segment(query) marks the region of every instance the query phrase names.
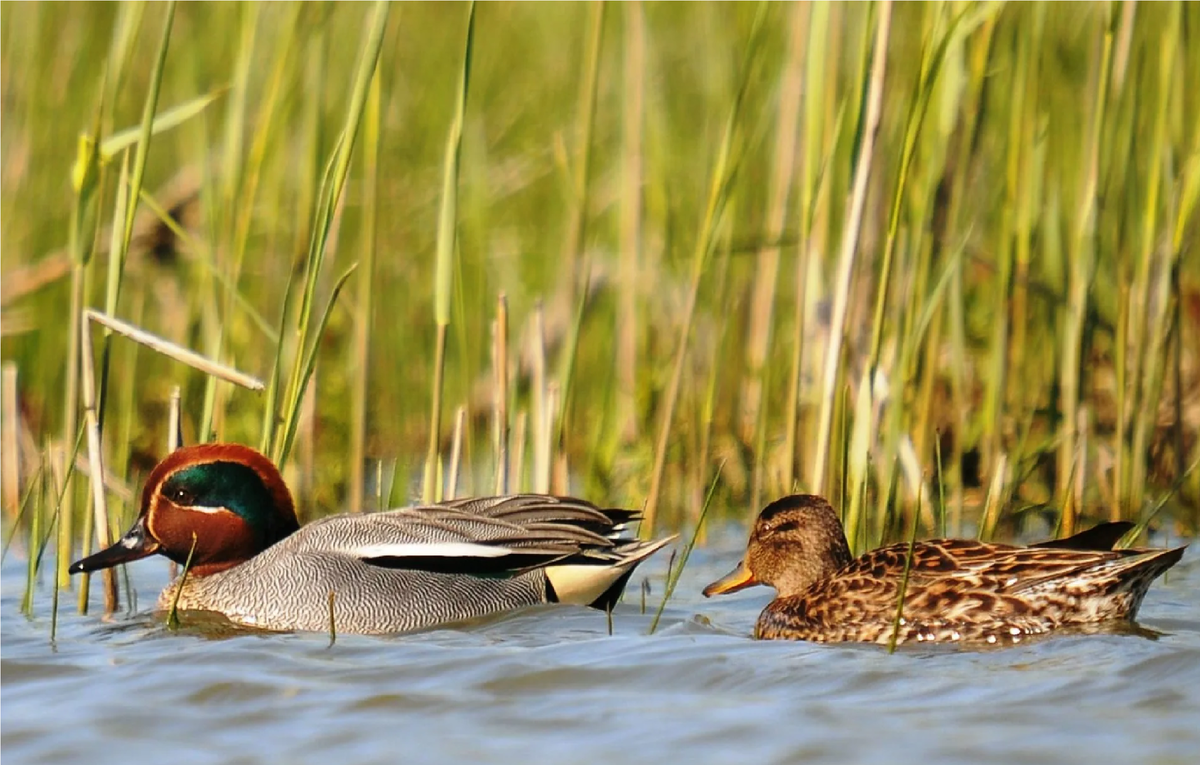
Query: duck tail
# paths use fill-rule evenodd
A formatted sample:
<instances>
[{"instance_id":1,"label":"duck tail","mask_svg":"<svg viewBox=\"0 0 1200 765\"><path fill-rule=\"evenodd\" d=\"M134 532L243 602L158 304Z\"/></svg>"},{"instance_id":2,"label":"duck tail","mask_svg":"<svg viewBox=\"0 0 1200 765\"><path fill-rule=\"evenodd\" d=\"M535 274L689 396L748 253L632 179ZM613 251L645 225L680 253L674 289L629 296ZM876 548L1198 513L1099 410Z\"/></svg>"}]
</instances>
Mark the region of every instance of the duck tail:
<instances>
[{"instance_id":1,"label":"duck tail","mask_svg":"<svg viewBox=\"0 0 1200 765\"><path fill-rule=\"evenodd\" d=\"M653 542L631 541L607 552L606 560L597 558L594 562L574 562L549 566L545 569L550 601L588 606L603 610L610 610L620 598L637 565L678 537L674 535Z\"/></svg>"},{"instance_id":2,"label":"duck tail","mask_svg":"<svg viewBox=\"0 0 1200 765\"><path fill-rule=\"evenodd\" d=\"M1089 529L1065 538L1045 541L1031 545L1035 547L1095 551L1105 551L1112 550L1119 540L1134 527L1134 523L1126 521L1101 523Z\"/></svg>"},{"instance_id":3,"label":"duck tail","mask_svg":"<svg viewBox=\"0 0 1200 765\"><path fill-rule=\"evenodd\" d=\"M1145 580L1146 587L1170 568L1178 563L1188 545L1168 549L1139 551L1125 560L1126 565L1120 567L1116 573L1118 577Z\"/></svg>"}]
</instances>

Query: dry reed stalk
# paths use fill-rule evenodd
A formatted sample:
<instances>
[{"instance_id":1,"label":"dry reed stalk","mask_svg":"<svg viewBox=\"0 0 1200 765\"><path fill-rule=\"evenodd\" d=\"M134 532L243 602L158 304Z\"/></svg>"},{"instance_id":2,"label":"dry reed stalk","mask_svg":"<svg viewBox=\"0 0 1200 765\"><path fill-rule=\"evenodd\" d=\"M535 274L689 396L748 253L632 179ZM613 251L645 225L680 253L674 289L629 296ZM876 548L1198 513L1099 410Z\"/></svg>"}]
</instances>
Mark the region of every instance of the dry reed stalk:
<instances>
[{"instance_id":1,"label":"dry reed stalk","mask_svg":"<svg viewBox=\"0 0 1200 765\"><path fill-rule=\"evenodd\" d=\"M821 403L814 469L811 479L815 493L821 493L826 483L835 396L841 368L841 353L844 339L851 278L854 269L875 145L881 118L887 47L891 16L891 1L885 0L878 7L879 16L876 22L874 47L866 111L863 121L862 142L854 171L853 190L846 218L837 273L829 341L826 351L823 369Z\"/></svg>"},{"instance_id":2,"label":"dry reed stalk","mask_svg":"<svg viewBox=\"0 0 1200 765\"><path fill-rule=\"evenodd\" d=\"M814 220L818 201L823 198L818 183L830 174L819 171L824 155L830 151L825 145L824 132L825 114L828 109L826 91L826 47L830 39L830 6L817 2L810 9L805 66L804 119L801 174L798 192L798 245L795 272L795 302L793 316L793 334L785 413L784 460L783 486L790 492L797 484L796 466L802 461L797 453L800 408L800 387L803 375L805 329L808 312L809 273L818 264L817 239L814 235Z\"/></svg>"},{"instance_id":3,"label":"dry reed stalk","mask_svg":"<svg viewBox=\"0 0 1200 765\"><path fill-rule=\"evenodd\" d=\"M618 301L616 369L617 414L616 431L621 441L632 442L637 439L640 425L637 415L637 357L640 334L638 305L642 290L638 279L642 244L642 229L644 166L643 137L645 117L645 22L641 0L634 0L623 7L625 17L624 40L621 163L621 183L619 229L620 248L618 282L620 286Z\"/></svg>"},{"instance_id":4,"label":"dry reed stalk","mask_svg":"<svg viewBox=\"0 0 1200 765\"><path fill-rule=\"evenodd\" d=\"M495 387L494 414L496 438L496 493L502 496L509 493L509 467L508 463L510 432L508 405L508 338L509 330L507 296L501 291L497 301L497 314L494 326L494 353Z\"/></svg>"},{"instance_id":5,"label":"dry reed stalk","mask_svg":"<svg viewBox=\"0 0 1200 765\"><path fill-rule=\"evenodd\" d=\"M1 406L3 421L0 434L2 446L0 450L0 479L3 483L2 499L4 511L10 520L15 519L19 509L19 498L20 462L18 444L19 414L17 381L18 373L16 364L10 360L3 364L2 379L2 402Z\"/></svg>"},{"instance_id":6,"label":"dry reed stalk","mask_svg":"<svg viewBox=\"0 0 1200 765\"><path fill-rule=\"evenodd\" d=\"M992 541L1004 503L1004 494L1008 479L1008 455L1001 452L996 461L995 466L985 502L983 514L980 520L978 538L984 541Z\"/></svg>"},{"instance_id":7,"label":"dry reed stalk","mask_svg":"<svg viewBox=\"0 0 1200 765\"><path fill-rule=\"evenodd\" d=\"M546 492L549 486L550 458L549 450L550 446L546 422L548 413L548 385L546 371L544 324L543 310L540 299L535 306L533 320L532 377L532 392L531 417L533 457L532 468L532 484L534 492Z\"/></svg>"},{"instance_id":8,"label":"dry reed stalk","mask_svg":"<svg viewBox=\"0 0 1200 765\"><path fill-rule=\"evenodd\" d=\"M511 456L512 464L510 472L510 479L509 492L514 493L519 493L525 490L526 483L523 475L528 423L528 413L522 409L517 414L514 426Z\"/></svg>"},{"instance_id":9,"label":"dry reed stalk","mask_svg":"<svg viewBox=\"0 0 1200 765\"><path fill-rule=\"evenodd\" d=\"M535 442L535 452L541 456L541 472L538 476L538 482L533 491L540 493L551 493L559 489L554 484L555 439L554 434L558 419L556 415L559 410L562 397L562 390L557 380L548 383L544 410L542 417L542 431Z\"/></svg>"},{"instance_id":10,"label":"dry reed stalk","mask_svg":"<svg viewBox=\"0 0 1200 765\"><path fill-rule=\"evenodd\" d=\"M167 451L168 455L182 446L183 442L181 426L181 389L180 385L174 385L171 390L169 401Z\"/></svg>"},{"instance_id":11,"label":"dry reed stalk","mask_svg":"<svg viewBox=\"0 0 1200 765\"><path fill-rule=\"evenodd\" d=\"M203 356L125 322L93 309L85 309L83 314L86 319L94 322L174 360L192 367L204 373L255 391L261 391L265 387L261 380Z\"/></svg>"},{"instance_id":12,"label":"dry reed stalk","mask_svg":"<svg viewBox=\"0 0 1200 765\"><path fill-rule=\"evenodd\" d=\"M766 203L765 232L772 245L759 250L751 291L745 353L746 373L742 381L740 433L744 442L761 444L765 437L760 430L766 419L760 412L765 394L764 368L769 354L775 320L775 306L782 245L778 242L784 237L792 180L795 173L800 105L803 92L803 80L810 6L799 3L790 6L788 44L781 84L772 161L773 170ZM761 471L763 452L758 449L756 472ZM755 499L750 506L760 506ZM756 480L755 493L760 490Z\"/></svg>"},{"instance_id":13,"label":"dry reed stalk","mask_svg":"<svg viewBox=\"0 0 1200 765\"><path fill-rule=\"evenodd\" d=\"M97 411L95 369L90 323L83 319L80 323L81 333L82 391L85 421L87 432L89 460L93 501L94 527L101 549L106 549L113 543L109 531L109 520L106 494L103 483L104 471L100 432ZM118 604L115 573L111 567L104 570L104 593L106 614L114 612ZM90 579L85 573L81 589L86 593Z\"/></svg>"},{"instance_id":14,"label":"dry reed stalk","mask_svg":"<svg viewBox=\"0 0 1200 765\"><path fill-rule=\"evenodd\" d=\"M457 495L457 487L459 478L465 428L466 424L466 407L461 405L456 410L452 441L449 469L444 495L445 500L454 500Z\"/></svg>"}]
</instances>

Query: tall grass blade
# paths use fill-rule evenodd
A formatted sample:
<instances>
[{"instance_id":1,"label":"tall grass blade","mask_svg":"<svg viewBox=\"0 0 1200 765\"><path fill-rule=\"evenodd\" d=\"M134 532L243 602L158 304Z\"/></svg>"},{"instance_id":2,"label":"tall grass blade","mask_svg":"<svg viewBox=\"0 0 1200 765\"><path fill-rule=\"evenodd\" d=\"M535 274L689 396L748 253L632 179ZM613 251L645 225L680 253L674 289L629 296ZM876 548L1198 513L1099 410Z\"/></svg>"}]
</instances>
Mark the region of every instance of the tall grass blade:
<instances>
[{"instance_id":1,"label":"tall grass blade","mask_svg":"<svg viewBox=\"0 0 1200 765\"><path fill-rule=\"evenodd\" d=\"M669 566L670 574L664 592L664 596L657 609L651 623L648 634L653 635L656 630L667 603L673 595L681 575L701 533L717 487L720 484L724 460L714 472L712 481L702 506L691 537L679 557L678 566Z\"/></svg>"},{"instance_id":2,"label":"tall grass blade","mask_svg":"<svg viewBox=\"0 0 1200 765\"><path fill-rule=\"evenodd\" d=\"M351 375L350 454L349 484L350 488L349 508L353 512L360 512L364 506L367 426L366 428L369 393L371 333L374 309L374 285L377 277L375 264L377 243L378 196L379 184L379 155L381 124L382 77L376 76L372 80L365 113L363 157L365 184L363 212L362 269L359 275L351 360L354 371Z\"/></svg>"},{"instance_id":3,"label":"tall grass blade","mask_svg":"<svg viewBox=\"0 0 1200 765\"><path fill-rule=\"evenodd\" d=\"M441 203L438 222L435 276L435 309L436 337L433 388L429 435L424 471L423 500L428 503L435 500L441 491L437 475L444 379L446 338L450 319L450 303L452 291L453 263L457 240L458 179L464 118L468 94L475 19L475 5L473 1L469 5L464 49L455 108L448 133L444 154Z\"/></svg>"},{"instance_id":4,"label":"tall grass blade","mask_svg":"<svg viewBox=\"0 0 1200 765\"><path fill-rule=\"evenodd\" d=\"M343 195L354 147L361 125L371 81L376 72L389 10L388 2L382 1L374 4L368 24L363 52L359 60L346 117L332 161L327 184L320 198L306 262L305 288L296 329L296 347L287 393L287 403L281 419L284 425L284 431L276 436L273 458L277 465L285 462L295 437L294 431L305 389L315 364L315 356L324 323L328 316L328 307L318 329L309 325L318 280L324 261L336 213L343 202ZM329 308L338 291L351 272L346 272L335 287Z\"/></svg>"}]
</instances>

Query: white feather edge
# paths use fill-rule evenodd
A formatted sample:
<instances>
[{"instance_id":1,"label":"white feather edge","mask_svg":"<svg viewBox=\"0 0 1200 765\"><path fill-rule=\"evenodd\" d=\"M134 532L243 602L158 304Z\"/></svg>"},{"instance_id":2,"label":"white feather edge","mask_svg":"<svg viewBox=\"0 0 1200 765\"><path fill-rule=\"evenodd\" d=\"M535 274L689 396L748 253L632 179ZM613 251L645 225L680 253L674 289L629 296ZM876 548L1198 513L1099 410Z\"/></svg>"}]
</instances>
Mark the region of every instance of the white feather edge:
<instances>
[{"instance_id":1,"label":"white feather edge","mask_svg":"<svg viewBox=\"0 0 1200 765\"><path fill-rule=\"evenodd\" d=\"M404 543L384 543L354 547L345 551L360 558L395 557L399 558L410 557L448 557L499 558L515 553L511 547L493 546L464 542L444 542L432 543L406 542Z\"/></svg>"}]
</instances>

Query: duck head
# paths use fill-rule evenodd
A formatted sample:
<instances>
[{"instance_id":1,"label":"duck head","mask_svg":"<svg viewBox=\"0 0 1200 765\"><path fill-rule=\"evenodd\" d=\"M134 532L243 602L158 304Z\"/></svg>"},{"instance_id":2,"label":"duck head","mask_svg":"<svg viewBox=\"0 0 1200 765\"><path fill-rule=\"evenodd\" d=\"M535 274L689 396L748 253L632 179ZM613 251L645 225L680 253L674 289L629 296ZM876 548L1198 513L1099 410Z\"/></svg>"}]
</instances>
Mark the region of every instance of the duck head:
<instances>
[{"instance_id":1,"label":"duck head","mask_svg":"<svg viewBox=\"0 0 1200 765\"><path fill-rule=\"evenodd\" d=\"M800 594L817 581L833 573L852 559L841 523L829 502L818 495L792 495L775 501L762 510L753 527L744 558L731 573L707 586L702 592L706 597L733 592L753 585L764 584L775 588L781 597Z\"/></svg>"},{"instance_id":2,"label":"duck head","mask_svg":"<svg viewBox=\"0 0 1200 765\"><path fill-rule=\"evenodd\" d=\"M139 517L126 534L111 547L71 564L70 573L90 572L135 560L157 553L183 565L192 553L191 575L206 576L240 564L299 529L291 495L273 462L256 451L238 444L204 444L178 449L157 465L146 480Z\"/></svg>"}]
</instances>

